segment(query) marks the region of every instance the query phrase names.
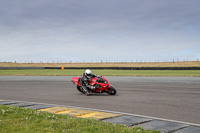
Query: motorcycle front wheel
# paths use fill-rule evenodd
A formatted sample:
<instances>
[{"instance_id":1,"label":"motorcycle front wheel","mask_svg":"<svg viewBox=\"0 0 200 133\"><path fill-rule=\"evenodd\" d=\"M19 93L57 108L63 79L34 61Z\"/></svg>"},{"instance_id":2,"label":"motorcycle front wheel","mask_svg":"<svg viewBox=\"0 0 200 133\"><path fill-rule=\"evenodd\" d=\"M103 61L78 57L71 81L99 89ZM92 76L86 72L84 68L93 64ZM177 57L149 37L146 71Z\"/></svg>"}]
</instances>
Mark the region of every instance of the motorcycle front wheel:
<instances>
[{"instance_id":1,"label":"motorcycle front wheel","mask_svg":"<svg viewBox=\"0 0 200 133\"><path fill-rule=\"evenodd\" d=\"M108 90L107 94L111 95L115 95L117 92L115 88L111 86L110 85L110 89L109 87Z\"/></svg>"}]
</instances>

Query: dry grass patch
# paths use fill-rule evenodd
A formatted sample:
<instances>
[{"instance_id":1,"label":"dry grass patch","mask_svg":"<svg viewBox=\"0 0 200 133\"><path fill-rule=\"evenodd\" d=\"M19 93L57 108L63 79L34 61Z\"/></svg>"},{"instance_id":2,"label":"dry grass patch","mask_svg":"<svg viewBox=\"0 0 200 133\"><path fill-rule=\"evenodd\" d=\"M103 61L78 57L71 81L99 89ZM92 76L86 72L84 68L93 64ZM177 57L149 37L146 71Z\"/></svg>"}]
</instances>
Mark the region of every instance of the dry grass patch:
<instances>
[{"instance_id":1,"label":"dry grass patch","mask_svg":"<svg viewBox=\"0 0 200 133\"><path fill-rule=\"evenodd\" d=\"M200 67L200 61L187 61L183 62L155 62L137 63L124 63L126 62L120 63L0 63L0 67Z\"/></svg>"}]
</instances>

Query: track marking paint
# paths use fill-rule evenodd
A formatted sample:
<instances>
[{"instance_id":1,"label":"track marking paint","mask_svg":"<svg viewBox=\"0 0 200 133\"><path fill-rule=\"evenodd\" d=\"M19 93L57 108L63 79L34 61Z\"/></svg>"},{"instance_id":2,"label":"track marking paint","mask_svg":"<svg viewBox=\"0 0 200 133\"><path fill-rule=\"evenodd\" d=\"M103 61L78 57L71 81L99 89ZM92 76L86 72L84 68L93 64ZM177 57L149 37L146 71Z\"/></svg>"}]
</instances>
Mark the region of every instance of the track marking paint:
<instances>
[{"instance_id":1,"label":"track marking paint","mask_svg":"<svg viewBox=\"0 0 200 133\"><path fill-rule=\"evenodd\" d=\"M37 110L39 111L43 111L51 113L54 113L61 112L61 111L73 109L74 108L64 107L50 107L52 108L48 108Z\"/></svg>"},{"instance_id":2,"label":"track marking paint","mask_svg":"<svg viewBox=\"0 0 200 133\"><path fill-rule=\"evenodd\" d=\"M87 114L81 116L77 116L83 118L88 118L101 119L112 118L113 117L122 116L122 114L109 113L105 112L95 112Z\"/></svg>"},{"instance_id":3,"label":"track marking paint","mask_svg":"<svg viewBox=\"0 0 200 133\"><path fill-rule=\"evenodd\" d=\"M113 113L125 115L129 115L141 117L152 119L160 120L164 121L173 122L185 124L193 126L197 126L200 127L200 124L187 122L180 121L167 119L155 117L148 116L135 114L126 113L120 112L112 111L97 109L89 108L79 107L71 106L61 105L57 105L57 106L61 107L74 108L79 109L83 109L95 111L100 111L109 113ZM57 104L49 104L45 103L40 103L40 104L51 105L55 105ZM28 102L29 103L38 104L37 102ZM16 100L3 100L6 101L14 101ZM18 102L26 102L28 101L16 101Z\"/></svg>"}]
</instances>

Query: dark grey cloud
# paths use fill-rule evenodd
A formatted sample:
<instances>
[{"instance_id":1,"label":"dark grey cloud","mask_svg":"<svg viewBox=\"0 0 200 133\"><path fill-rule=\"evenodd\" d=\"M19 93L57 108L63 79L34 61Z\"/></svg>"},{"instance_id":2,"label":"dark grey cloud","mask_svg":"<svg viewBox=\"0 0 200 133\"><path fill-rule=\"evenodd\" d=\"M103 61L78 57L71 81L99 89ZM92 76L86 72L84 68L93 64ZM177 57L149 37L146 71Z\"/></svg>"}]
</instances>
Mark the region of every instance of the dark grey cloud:
<instances>
[{"instance_id":1,"label":"dark grey cloud","mask_svg":"<svg viewBox=\"0 0 200 133\"><path fill-rule=\"evenodd\" d=\"M151 59L160 58L175 58L179 55L185 58L190 57L190 59L194 59L199 58L199 53L200 15L200 0L167 0L163 1L159 0L89 0L61 0L57 1L53 0L37 0L33 1L21 0L0 0L0 46L3 47L0 51L1 60L30 60L31 58L37 61L40 60L66 60L70 59L77 60L99 60L103 59L114 60L126 60L143 59L147 58ZM91 55L92 52L96 53L92 58ZM76 55L80 53L83 55Z\"/></svg>"}]
</instances>

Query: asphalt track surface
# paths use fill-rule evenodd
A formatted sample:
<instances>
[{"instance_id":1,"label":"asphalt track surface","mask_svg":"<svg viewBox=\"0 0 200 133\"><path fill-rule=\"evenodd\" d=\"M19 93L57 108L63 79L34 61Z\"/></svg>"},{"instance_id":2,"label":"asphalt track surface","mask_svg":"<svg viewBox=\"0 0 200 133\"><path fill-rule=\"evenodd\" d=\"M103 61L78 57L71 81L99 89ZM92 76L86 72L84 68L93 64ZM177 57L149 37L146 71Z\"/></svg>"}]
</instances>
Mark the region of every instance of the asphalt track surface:
<instances>
[{"instance_id":1,"label":"asphalt track surface","mask_svg":"<svg viewBox=\"0 0 200 133\"><path fill-rule=\"evenodd\" d=\"M94 94L90 96L86 96L81 93L77 91L76 86L72 84L71 80L71 76L0 76L0 100L12 100L34 102L56 104L70 106L82 107L121 112L142 115L161 118L193 123L200 124L200 77L111 77L107 76L106 78L110 81L111 86L115 87L117 90L117 95L113 96L106 94Z\"/></svg>"}]
</instances>

